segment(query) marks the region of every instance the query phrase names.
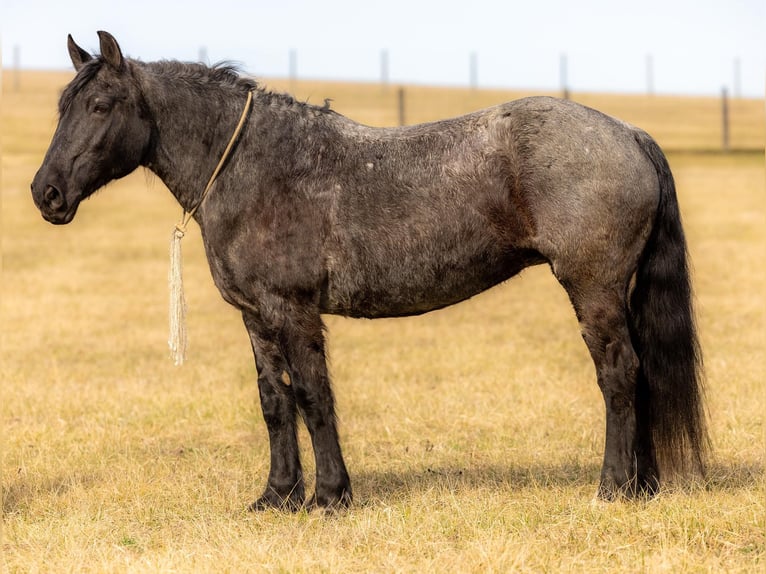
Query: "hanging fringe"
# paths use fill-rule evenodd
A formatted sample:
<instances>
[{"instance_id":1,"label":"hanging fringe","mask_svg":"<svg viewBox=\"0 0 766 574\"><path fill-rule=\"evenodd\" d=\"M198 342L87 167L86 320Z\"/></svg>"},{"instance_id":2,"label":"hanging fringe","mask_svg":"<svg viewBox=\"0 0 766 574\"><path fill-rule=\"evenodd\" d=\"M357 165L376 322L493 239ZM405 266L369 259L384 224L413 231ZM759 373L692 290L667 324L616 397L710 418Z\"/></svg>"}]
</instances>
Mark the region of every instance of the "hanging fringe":
<instances>
[{"instance_id":1,"label":"hanging fringe","mask_svg":"<svg viewBox=\"0 0 766 574\"><path fill-rule=\"evenodd\" d=\"M246 103L234 132L227 145L197 204L187 212L185 208L180 222L175 226L170 246L170 266L168 278L170 295L169 306L169 328L170 332L168 341L171 356L178 367L185 362L187 347L187 337L185 320L186 314L186 305L183 288L181 242L188 224L206 197L230 153L247 118L253 100L253 90L248 92Z\"/></svg>"},{"instance_id":2,"label":"hanging fringe","mask_svg":"<svg viewBox=\"0 0 766 574\"><path fill-rule=\"evenodd\" d=\"M169 326L170 332L168 341L171 356L177 366L182 365L185 359L187 347L187 337L185 320L186 314L186 304L184 295L182 269L181 240L186 232L182 223L175 227L171 240L170 249L170 266L168 278L170 296L169 303Z\"/></svg>"}]
</instances>

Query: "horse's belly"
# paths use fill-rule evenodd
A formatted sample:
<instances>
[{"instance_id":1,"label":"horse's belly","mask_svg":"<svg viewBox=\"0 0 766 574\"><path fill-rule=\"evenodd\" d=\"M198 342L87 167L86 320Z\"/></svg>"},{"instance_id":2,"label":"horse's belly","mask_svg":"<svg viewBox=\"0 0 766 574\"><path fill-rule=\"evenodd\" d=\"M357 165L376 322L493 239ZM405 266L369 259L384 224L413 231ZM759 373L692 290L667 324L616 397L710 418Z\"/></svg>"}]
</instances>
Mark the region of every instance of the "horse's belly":
<instances>
[{"instance_id":1,"label":"horse's belly","mask_svg":"<svg viewBox=\"0 0 766 574\"><path fill-rule=\"evenodd\" d=\"M353 317L376 318L405 316L421 314L457 303L473 296L513 276L525 267L542 262L539 255L533 252L519 250L500 254L483 253L458 261L446 256L438 261L427 261L401 253L384 263L353 268L345 267L337 268L329 273L326 288L322 294L322 312Z\"/></svg>"}]
</instances>

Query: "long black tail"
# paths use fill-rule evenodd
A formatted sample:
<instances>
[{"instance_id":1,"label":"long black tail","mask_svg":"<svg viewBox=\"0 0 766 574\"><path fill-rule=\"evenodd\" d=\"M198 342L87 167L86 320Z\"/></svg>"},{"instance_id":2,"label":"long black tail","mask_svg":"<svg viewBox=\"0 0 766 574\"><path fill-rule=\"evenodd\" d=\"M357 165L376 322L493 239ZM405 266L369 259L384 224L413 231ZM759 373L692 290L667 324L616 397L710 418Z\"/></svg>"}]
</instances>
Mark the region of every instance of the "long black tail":
<instances>
[{"instance_id":1,"label":"long black tail","mask_svg":"<svg viewBox=\"0 0 766 574\"><path fill-rule=\"evenodd\" d=\"M637 394L638 417L647 417L646 429L652 442L657 468L661 477L697 472L704 475L706 458L709 447L702 380L702 356L696 329L686 243L681 222L674 180L665 156L655 141L645 132L636 129L635 138L656 169L660 184L660 200L653 229L638 266L635 285L631 298L633 342L641 364Z\"/></svg>"}]
</instances>

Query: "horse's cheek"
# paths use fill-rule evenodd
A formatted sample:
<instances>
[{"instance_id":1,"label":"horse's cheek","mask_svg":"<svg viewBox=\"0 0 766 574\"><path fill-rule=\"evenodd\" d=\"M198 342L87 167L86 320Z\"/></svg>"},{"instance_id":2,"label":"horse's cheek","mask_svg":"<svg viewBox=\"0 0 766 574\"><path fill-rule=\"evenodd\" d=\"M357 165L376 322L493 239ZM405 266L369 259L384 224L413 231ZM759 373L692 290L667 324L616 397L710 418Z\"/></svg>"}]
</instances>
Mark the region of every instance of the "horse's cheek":
<instances>
[{"instance_id":1,"label":"horse's cheek","mask_svg":"<svg viewBox=\"0 0 766 574\"><path fill-rule=\"evenodd\" d=\"M113 140L111 149L118 150L114 161L122 166L121 171L128 173L137 168L149 143L149 128L142 122L131 121L126 123L126 127L120 129L119 127L109 130L110 138Z\"/></svg>"}]
</instances>

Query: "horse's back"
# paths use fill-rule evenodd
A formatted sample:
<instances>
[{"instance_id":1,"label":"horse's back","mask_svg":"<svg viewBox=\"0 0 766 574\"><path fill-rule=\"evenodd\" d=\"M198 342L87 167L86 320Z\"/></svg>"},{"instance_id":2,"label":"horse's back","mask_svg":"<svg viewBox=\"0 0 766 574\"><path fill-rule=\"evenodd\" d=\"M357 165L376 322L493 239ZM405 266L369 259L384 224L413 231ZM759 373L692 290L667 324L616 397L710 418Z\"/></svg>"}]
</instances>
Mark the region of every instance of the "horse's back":
<instances>
[{"instance_id":1,"label":"horse's back","mask_svg":"<svg viewBox=\"0 0 766 574\"><path fill-rule=\"evenodd\" d=\"M369 128L351 123L344 127L344 163L332 176L335 189L331 223L332 233L327 244L328 280L323 300L326 311L356 316L375 317L419 314L461 301L504 280L531 264L540 262L538 255L524 246L529 230L522 211L515 208L509 195L506 159L491 144L494 119L489 109L457 118L402 128Z\"/></svg>"},{"instance_id":2,"label":"horse's back","mask_svg":"<svg viewBox=\"0 0 766 574\"><path fill-rule=\"evenodd\" d=\"M616 250L640 248L648 232L658 196L656 172L638 146L631 126L578 104L550 98L526 98L450 120L397 129L351 128L345 164L335 175L336 192L327 251L328 279L322 302L328 312L372 317L421 313L463 300L508 278L529 265L547 261L554 265L583 265L572 257L572 253L603 260L610 257L608 241L617 242Z\"/></svg>"}]
</instances>

